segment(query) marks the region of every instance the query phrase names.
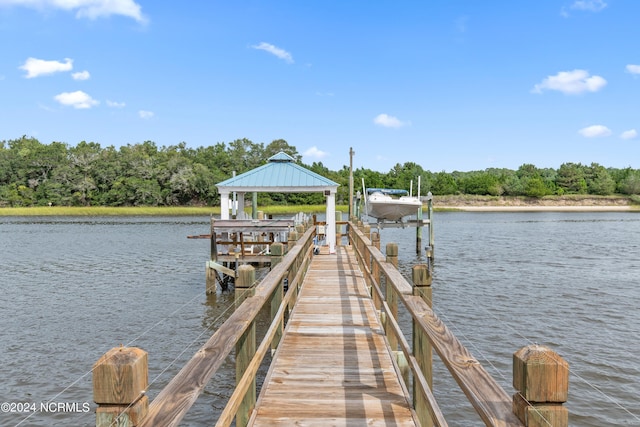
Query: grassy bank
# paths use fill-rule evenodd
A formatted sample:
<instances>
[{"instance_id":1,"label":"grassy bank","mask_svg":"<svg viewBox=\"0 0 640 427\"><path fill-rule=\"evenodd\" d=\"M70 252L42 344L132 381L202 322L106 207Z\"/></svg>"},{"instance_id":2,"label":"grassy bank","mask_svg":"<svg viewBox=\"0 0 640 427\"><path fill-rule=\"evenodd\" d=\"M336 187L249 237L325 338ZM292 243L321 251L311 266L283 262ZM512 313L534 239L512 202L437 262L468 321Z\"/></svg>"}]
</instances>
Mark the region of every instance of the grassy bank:
<instances>
[{"instance_id":1,"label":"grassy bank","mask_svg":"<svg viewBox=\"0 0 640 427\"><path fill-rule=\"evenodd\" d=\"M86 207L40 206L38 207L22 207L0 208L0 216L199 216L220 215L220 207L110 207L98 206ZM325 205L310 205L308 206L278 206L260 207L259 209L270 215L287 215L302 212L310 214L325 212ZM343 212L347 212L347 206L337 206L336 209ZM250 212L250 208L244 211Z\"/></svg>"},{"instance_id":2,"label":"grassy bank","mask_svg":"<svg viewBox=\"0 0 640 427\"><path fill-rule=\"evenodd\" d=\"M614 195L608 196L586 195L575 195L556 196L547 196L539 198L508 196L488 196L466 195L438 196L434 196L433 203L435 208L442 207L455 207L474 206L478 207L487 206L510 206L514 207L523 206L554 206L558 207L569 206L630 206L638 204L637 197L632 196Z\"/></svg>"},{"instance_id":3,"label":"grassy bank","mask_svg":"<svg viewBox=\"0 0 640 427\"><path fill-rule=\"evenodd\" d=\"M617 207L627 206L631 209L640 209L640 198L636 196L605 196L583 195L547 196L539 198L492 196L456 195L452 196L434 196L433 205L436 211L458 210L462 208L474 207L479 208L497 207L502 208L511 207L515 208L530 207L573 207L577 206L592 207L612 206ZM201 216L220 215L220 207L202 207L106 207L102 206L86 207L41 206L38 207L0 208L0 216ZM293 215L299 212L310 214L325 212L325 205L307 205L305 206L260 206L259 209L268 215ZM349 208L345 205L338 205L335 209L342 212L346 215ZM249 214L252 208L248 207L244 210Z\"/></svg>"}]
</instances>

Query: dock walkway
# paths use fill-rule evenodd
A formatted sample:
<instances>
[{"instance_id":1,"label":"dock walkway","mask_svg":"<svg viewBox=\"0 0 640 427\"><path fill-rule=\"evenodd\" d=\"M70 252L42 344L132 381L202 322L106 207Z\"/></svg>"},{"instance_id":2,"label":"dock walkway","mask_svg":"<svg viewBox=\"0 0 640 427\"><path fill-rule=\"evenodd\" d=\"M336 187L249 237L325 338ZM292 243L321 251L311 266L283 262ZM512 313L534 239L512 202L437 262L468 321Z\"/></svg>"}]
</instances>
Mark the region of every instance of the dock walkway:
<instances>
[{"instance_id":1,"label":"dock walkway","mask_svg":"<svg viewBox=\"0 0 640 427\"><path fill-rule=\"evenodd\" d=\"M379 426L416 426L415 415L401 382L372 301L366 288L365 280L350 246L339 246L336 254L315 256L301 288L298 301L288 321L284 336L265 381L249 424L255 426L289 425L308 426L351 426L356 425Z\"/></svg>"}]
</instances>

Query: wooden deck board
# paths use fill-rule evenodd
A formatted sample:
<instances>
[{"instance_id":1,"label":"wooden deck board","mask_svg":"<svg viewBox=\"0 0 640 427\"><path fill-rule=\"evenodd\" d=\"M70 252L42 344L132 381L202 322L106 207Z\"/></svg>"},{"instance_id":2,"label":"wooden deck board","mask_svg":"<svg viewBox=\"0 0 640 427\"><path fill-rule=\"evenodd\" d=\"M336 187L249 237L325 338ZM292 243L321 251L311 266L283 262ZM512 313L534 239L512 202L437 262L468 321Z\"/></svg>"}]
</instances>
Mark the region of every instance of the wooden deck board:
<instances>
[{"instance_id":1,"label":"wooden deck board","mask_svg":"<svg viewBox=\"0 0 640 427\"><path fill-rule=\"evenodd\" d=\"M339 247L336 254L315 256L305 279L300 295L261 392L250 425L257 426L291 425L312 427L319 426L416 426L414 415L399 380L372 302L367 292L364 280L350 248Z\"/></svg>"}]
</instances>

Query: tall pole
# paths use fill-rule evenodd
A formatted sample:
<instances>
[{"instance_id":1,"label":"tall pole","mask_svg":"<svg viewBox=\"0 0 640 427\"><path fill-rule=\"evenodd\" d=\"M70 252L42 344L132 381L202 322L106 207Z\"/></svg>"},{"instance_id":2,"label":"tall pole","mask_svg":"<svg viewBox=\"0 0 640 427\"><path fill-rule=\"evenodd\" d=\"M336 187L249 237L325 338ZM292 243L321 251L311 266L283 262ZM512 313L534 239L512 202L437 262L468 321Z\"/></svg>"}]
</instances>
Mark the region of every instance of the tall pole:
<instances>
[{"instance_id":1,"label":"tall pole","mask_svg":"<svg viewBox=\"0 0 640 427\"><path fill-rule=\"evenodd\" d=\"M352 215L353 197L354 190L353 173L353 157L355 154L351 146L350 148L349 155L350 155L349 178L349 201L348 216L348 220L351 220Z\"/></svg>"}]
</instances>

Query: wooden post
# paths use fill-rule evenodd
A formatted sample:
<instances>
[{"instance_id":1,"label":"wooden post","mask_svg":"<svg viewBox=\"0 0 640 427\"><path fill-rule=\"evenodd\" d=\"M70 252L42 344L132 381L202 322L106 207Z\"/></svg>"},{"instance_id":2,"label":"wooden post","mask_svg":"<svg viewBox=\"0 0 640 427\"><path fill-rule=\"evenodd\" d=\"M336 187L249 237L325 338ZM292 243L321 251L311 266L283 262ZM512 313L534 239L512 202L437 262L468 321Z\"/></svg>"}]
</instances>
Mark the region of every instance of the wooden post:
<instances>
[{"instance_id":1,"label":"wooden post","mask_svg":"<svg viewBox=\"0 0 640 427\"><path fill-rule=\"evenodd\" d=\"M385 276L385 295L387 303L391 312L387 314L394 317L397 322L398 304L397 300L398 298L390 281ZM396 267L398 266L398 247L397 243L388 243L386 246L386 261L392 264ZM393 334L387 334L387 339L390 345L392 351L397 351L398 345L398 338ZM386 324L385 326L385 331L387 331Z\"/></svg>"},{"instance_id":2,"label":"wooden post","mask_svg":"<svg viewBox=\"0 0 640 427\"><path fill-rule=\"evenodd\" d=\"M297 231L293 230L288 232L288 248L287 250L289 251L295 246L296 242L298 239L298 235Z\"/></svg>"},{"instance_id":3,"label":"wooden post","mask_svg":"<svg viewBox=\"0 0 640 427\"><path fill-rule=\"evenodd\" d=\"M569 364L561 357L547 346L529 345L515 352L513 356L513 385L517 392L513 397L513 409L515 414L526 427L568 427L568 410L562 404L568 400Z\"/></svg>"},{"instance_id":4,"label":"wooden post","mask_svg":"<svg viewBox=\"0 0 640 427\"><path fill-rule=\"evenodd\" d=\"M344 225L340 224L336 224L336 246L342 246L342 243L344 231ZM343 220L343 213L340 211L336 211L335 214L336 223L342 222Z\"/></svg>"},{"instance_id":5,"label":"wooden post","mask_svg":"<svg viewBox=\"0 0 640 427\"><path fill-rule=\"evenodd\" d=\"M371 235L371 236L372 245L375 247L379 250L380 250L380 233L378 232L373 232Z\"/></svg>"},{"instance_id":6,"label":"wooden post","mask_svg":"<svg viewBox=\"0 0 640 427\"><path fill-rule=\"evenodd\" d=\"M99 405L96 411L96 427L106 427L110 426L125 427L132 427L138 425L147 414L149 405L149 400L145 394L148 386L148 365L147 352L138 348L121 346L113 348L103 355L93 366L93 400Z\"/></svg>"},{"instance_id":7,"label":"wooden post","mask_svg":"<svg viewBox=\"0 0 640 427\"><path fill-rule=\"evenodd\" d=\"M255 321L253 321L236 344L236 385L239 383L254 355L256 350L256 334ZM236 291L235 300L236 307L238 307L245 299L254 295L255 270L253 266L249 265L241 265L238 269L238 276L235 287ZM254 377L252 385L247 391L239 408L236 415L236 425L244 427L248 424L249 417L256 403L256 382Z\"/></svg>"},{"instance_id":8,"label":"wooden post","mask_svg":"<svg viewBox=\"0 0 640 427\"><path fill-rule=\"evenodd\" d=\"M388 243L386 246L386 261L392 263L396 268L398 265L398 247L397 243Z\"/></svg>"},{"instance_id":9,"label":"wooden post","mask_svg":"<svg viewBox=\"0 0 640 427\"><path fill-rule=\"evenodd\" d=\"M213 269L209 267L209 262L205 263L206 286L206 295L212 294L216 295L217 289L217 272Z\"/></svg>"},{"instance_id":10,"label":"wooden post","mask_svg":"<svg viewBox=\"0 0 640 427\"><path fill-rule=\"evenodd\" d=\"M215 270L209 268L208 262L205 266L205 278L206 294L215 294L217 287L217 275ZM217 253L216 238L214 226L214 221L213 216L210 221L210 231L211 235L210 240L210 260L217 261Z\"/></svg>"},{"instance_id":11,"label":"wooden post","mask_svg":"<svg viewBox=\"0 0 640 427\"><path fill-rule=\"evenodd\" d=\"M413 353L430 388L433 389L433 355L432 348L427 335L422 328L416 326L415 320L412 321L413 339ZM417 296L421 296L428 306L432 308L432 280L431 273L427 264L417 264L412 269L413 294ZM423 395L419 391L414 382L414 388L413 392L414 400L414 405L422 426L427 427L432 426L433 422L427 410L427 405Z\"/></svg>"},{"instance_id":12,"label":"wooden post","mask_svg":"<svg viewBox=\"0 0 640 427\"><path fill-rule=\"evenodd\" d=\"M283 283L284 282L280 281L270 298L270 317L272 324L274 320L278 311L283 300L284 294L284 288ZM284 317L279 322L278 328L271 343L272 354L277 348L279 344L282 337L284 326Z\"/></svg>"},{"instance_id":13,"label":"wooden post","mask_svg":"<svg viewBox=\"0 0 640 427\"><path fill-rule=\"evenodd\" d=\"M364 241L362 243L363 261L365 265L367 270L371 270L371 254L367 246ZM370 239L370 233L371 233L369 224L364 224L362 228L363 234L364 234L366 238Z\"/></svg>"},{"instance_id":14,"label":"wooden post","mask_svg":"<svg viewBox=\"0 0 640 427\"><path fill-rule=\"evenodd\" d=\"M428 209L427 214L429 222L429 250L427 255L432 261L434 258L434 248L435 242L433 226L433 204L432 195L429 191L427 195L428 204L427 209Z\"/></svg>"},{"instance_id":15,"label":"wooden post","mask_svg":"<svg viewBox=\"0 0 640 427\"><path fill-rule=\"evenodd\" d=\"M276 265L282 261L284 253L284 244L280 242L276 242L272 244L271 243L270 250L271 269L276 266Z\"/></svg>"},{"instance_id":16,"label":"wooden post","mask_svg":"<svg viewBox=\"0 0 640 427\"><path fill-rule=\"evenodd\" d=\"M421 248L422 250L422 231L423 217L423 213L422 204L418 209L416 221L416 253L419 255L423 254L422 253Z\"/></svg>"},{"instance_id":17,"label":"wooden post","mask_svg":"<svg viewBox=\"0 0 640 427\"><path fill-rule=\"evenodd\" d=\"M235 306L238 307L248 297L253 296L254 292L255 272L255 268L249 264L245 264L238 267L238 273L235 284Z\"/></svg>"}]
</instances>

